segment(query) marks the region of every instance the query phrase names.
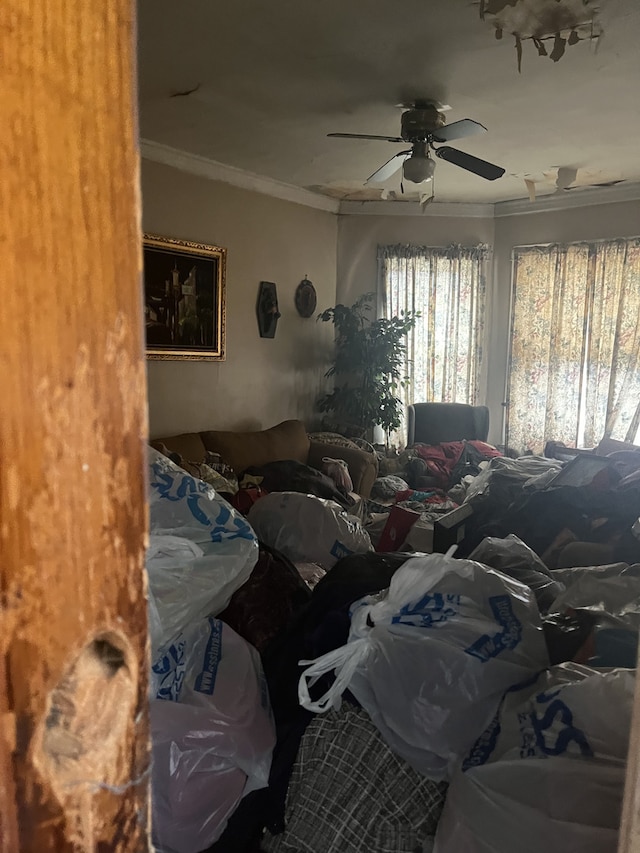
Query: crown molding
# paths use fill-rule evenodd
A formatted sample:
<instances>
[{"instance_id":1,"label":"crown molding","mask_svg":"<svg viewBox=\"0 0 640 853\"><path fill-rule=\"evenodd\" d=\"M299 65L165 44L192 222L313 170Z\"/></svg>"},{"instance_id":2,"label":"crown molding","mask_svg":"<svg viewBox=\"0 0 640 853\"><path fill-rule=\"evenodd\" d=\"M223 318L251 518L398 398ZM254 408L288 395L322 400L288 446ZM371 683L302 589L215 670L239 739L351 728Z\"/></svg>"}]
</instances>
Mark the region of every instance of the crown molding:
<instances>
[{"instance_id":1,"label":"crown molding","mask_svg":"<svg viewBox=\"0 0 640 853\"><path fill-rule=\"evenodd\" d=\"M292 185L265 177L160 143L146 139L140 139L141 158L167 165L192 174L323 211L345 215L412 216L478 218L495 218L557 211L617 202L640 200L640 183L623 183L612 187L586 188L573 192L553 193L539 197L533 202L523 198L491 203L460 203L434 202L423 209L418 202L388 201L342 201Z\"/></svg>"},{"instance_id":2,"label":"crown molding","mask_svg":"<svg viewBox=\"0 0 640 853\"><path fill-rule=\"evenodd\" d=\"M140 155L144 159L170 166L182 171L235 186L247 190L271 196L286 201L332 213L338 213L340 203L335 199L289 184L260 176L198 155L183 151L161 143L146 139L140 139Z\"/></svg>"},{"instance_id":3,"label":"crown molding","mask_svg":"<svg viewBox=\"0 0 640 853\"><path fill-rule=\"evenodd\" d=\"M339 211L340 215L357 215L446 217L493 218L494 214L494 203L454 203L434 202L426 206L423 210L419 202L385 201L375 200L377 201L341 201Z\"/></svg>"},{"instance_id":4,"label":"crown molding","mask_svg":"<svg viewBox=\"0 0 640 853\"><path fill-rule=\"evenodd\" d=\"M539 197L533 202L523 198L500 202L494 204L494 216L497 218L546 212L551 212L611 203L640 200L640 183L625 183L610 187L590 188L551 194Z\"/></svg>"}]
</instances>

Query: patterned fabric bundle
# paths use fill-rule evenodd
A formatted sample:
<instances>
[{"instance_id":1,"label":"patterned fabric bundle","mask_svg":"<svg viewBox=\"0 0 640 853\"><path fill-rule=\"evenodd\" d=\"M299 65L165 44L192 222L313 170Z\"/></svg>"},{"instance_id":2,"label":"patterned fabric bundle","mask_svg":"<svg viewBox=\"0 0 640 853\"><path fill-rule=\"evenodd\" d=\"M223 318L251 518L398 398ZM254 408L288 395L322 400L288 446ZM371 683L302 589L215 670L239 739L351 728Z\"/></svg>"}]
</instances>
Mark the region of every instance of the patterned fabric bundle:
<instances>
[{"instance_id":1,"label":"patterned fabric bundle","mask_svg":"<svg viewBox=\"0 0 640 853\"><path fill-rule=\"evenodd\" d=\"M266 837L261 846L270 853L414 853L422 850L428 839L434 836L444 802L447 785L429 780L411 768L390 750L365 712L345 702L340 710L316 717L308 727L300 747L288 790L286 812L286 830L282 835Z\"/></svg>"}]
</instances>

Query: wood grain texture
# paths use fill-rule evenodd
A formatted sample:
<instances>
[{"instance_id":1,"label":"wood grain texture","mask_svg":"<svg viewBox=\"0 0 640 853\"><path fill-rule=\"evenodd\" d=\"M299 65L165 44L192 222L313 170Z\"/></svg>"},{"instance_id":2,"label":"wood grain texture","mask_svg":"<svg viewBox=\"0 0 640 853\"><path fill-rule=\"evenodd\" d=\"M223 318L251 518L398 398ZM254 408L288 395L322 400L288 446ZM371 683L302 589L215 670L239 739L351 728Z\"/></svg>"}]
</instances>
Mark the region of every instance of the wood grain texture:
<instances>
[{"instance_id":1,"label":"wood grain texture","mask_svg":"<svg viewBox=\"0 0 640 853\"><path fill-rule=\"evenodd\" d=\"M130 0L96 3L79 0L4 0L0 9L0 244L2 261L0 379L2 389L0 507L0 852L92 851L131 853L148 849L148 795L147 632L143 562L147 520L143 461L147 427L141 308L137 133L135 116L134 13Z\"/></svg>"}]
</instances>

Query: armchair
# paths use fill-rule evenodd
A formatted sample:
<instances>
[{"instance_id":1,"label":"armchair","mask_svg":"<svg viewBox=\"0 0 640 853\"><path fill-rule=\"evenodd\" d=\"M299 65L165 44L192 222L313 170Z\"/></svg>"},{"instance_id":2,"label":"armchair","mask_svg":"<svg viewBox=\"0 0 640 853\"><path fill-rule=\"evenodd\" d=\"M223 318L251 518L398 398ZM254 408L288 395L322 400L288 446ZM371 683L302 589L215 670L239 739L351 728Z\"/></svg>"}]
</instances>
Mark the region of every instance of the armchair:
<instances>
[{"instance_id":1,"label":"armchair","mask_svg":"<svg viewBox=\"0 0 640 853\"><path fill-rule=\"evenodd\" d=\"M466 404L452 403L425 402L409 405L407 412L407 446L419 443L433 445L451 441L470 440L487 441L489 427L489 409L485 406L474 406Z\"/></svg>"}]
</instances>

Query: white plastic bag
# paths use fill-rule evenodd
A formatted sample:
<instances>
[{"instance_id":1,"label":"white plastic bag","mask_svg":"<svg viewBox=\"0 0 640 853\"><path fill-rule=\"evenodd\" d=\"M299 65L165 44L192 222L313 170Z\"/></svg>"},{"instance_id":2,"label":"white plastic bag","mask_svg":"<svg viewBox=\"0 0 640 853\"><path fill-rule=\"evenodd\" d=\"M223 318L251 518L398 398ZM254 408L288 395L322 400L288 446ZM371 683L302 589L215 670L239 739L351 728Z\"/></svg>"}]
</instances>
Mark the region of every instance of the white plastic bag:
<instances>
[{"instance_id":1,"label":"white plastic bag","mask_svg":"<svg viewBox=\"0 0 640 853\"><path fill-rule=\"evenodd\" d=\"M339 488L343 489L347 493L353 491L353 484L350 475L347 463L343 460L329 457L323 457L323 472L333 480Z\"/></svg>"},{"instance_id":2,"label":"white plastic bag","mask_svg":"<svg viewBox=\"0 0 640 853\"><path fill-rule=\"evenodd\" d=\"M208 615L219 613L227 606L232 595L248 578L258 559L258 545L255 535L247 521L216 493L212 487L188 474L153 448L149 448L149 479L150 537L146 560L149 583L149 619L153 653L176 636L189 624Z\"/></svg>"},{"instance_id":3,"label":"white plastic bag","mask_svg":"<svg viewBox=\"0 0 640 853\"><path fill-rule=\"evenodd\" d=\"M574 663L564 663L549 669L527 683L507 691L493 720L471 750L463 765L463 769L491 762L521 758L547 758L557 756L605 759L625 763L627 757L636 671L627 669L600 670Z\"/></svg>"},{"instance_id":4,"label":"white plastic bag","mask_svg":"<svg viewBox=\"0 0 640 853\"><path fill-rule=\"evenodd\" d=\"M564 465L560 461L538 456L524 456L516 459L512 459L508 457L496 457L490 460L489 465L481 470L480 474L472 480L468 487L464 501L465 503L474 499L480 495L488 494L497 478L527 491L547 487Z\"/></svg>"},{"instance_id":5,"label":"white plastic bag","mask_svg":"<svg viewBox=\"0 0 640 853\"><path fill-rule=\"evenodd\" d=\"M151 720L153 753L152 786L153 829L154 841L161 850L189 853L207 848L220 836L230 815L242 797L250 791L267 785L275 736L267 689L257 652L228 626L211 617L192 625L171 644L163 649L153 665L151 677Z\"/></svg>"},{"instance_id":6,"label":"white plastic bag","mask_svg":"<svg viewBox=\"0 0 640 853\"><path fill-rule=\"evenodd\" d=\"M616 853L625 774L624 765L598 761L580 761L569 758L531 759L496 762L457 773L449 787L444 810L437 830L434 853L563 853Z\"/></svg>"},{"instance_id":7,"label":"white plastic bag","mask_svg":"<svg viewBox=\"0 0 640 853\"><path fill-rule=\"evenodd\" d=\"M550 608L550 612L562 612L568 608L587 608L601 611L624 618L627 623L640 628L640 564L630 565L619 563L586 568L573 568L554 570L553 575L558 576L566 586L566 590L557 596Z\"/></svg>"},{"instance_id":8,"label":"white plastic bag","mask_svg":"<svg viewBox=\"0 0 640 853\"><path fill-rule=\"evenodd\" d=\"M514 534L509 534L505 538L485 537L470 554L469 558L499 570L530 587L534 593L541 613L546 613L554 601L564 590L564 586L551 572L534 551Z\"/></svg>"},{"instance_id":9,"label":"white plastic bag","mask_svg":"<svg viewBox=\"0 0 640 853\"><path fill-rule=\"evenodd\" d=\"M299 699L304 708L320 712L339 704L343 691L348 688L367 711L390 747L417 770L434 779L444 778L455 768L493 717L505 690L549 665L539 614L530 588L478 563L438 554L416 556L401 566L392 578L389 590L380 597L367 596L354 604L348 644L309 663L299 681ZM336 681L324 696L313 702L308 690L321 674L335 669Z\"/></svg>"},{"instance_id":10,"label":"white plastic bag","mask_svg":"<svg viewBox=\"0 0 640 853\"><path fill-rule=\"evenodd\" d=\"M313 562L329 570L339 559L354 553L363 553L372 550L371 539L358 519L347 514L337 503L314 496L293 492L274 492L262 498L251 507L247 517L260 541L284 554L293 562Z\"/></svg>"}]
</instances>

